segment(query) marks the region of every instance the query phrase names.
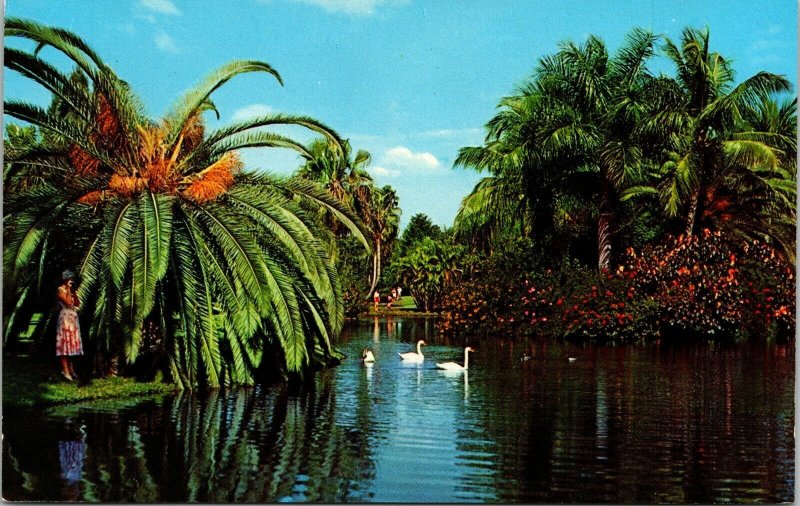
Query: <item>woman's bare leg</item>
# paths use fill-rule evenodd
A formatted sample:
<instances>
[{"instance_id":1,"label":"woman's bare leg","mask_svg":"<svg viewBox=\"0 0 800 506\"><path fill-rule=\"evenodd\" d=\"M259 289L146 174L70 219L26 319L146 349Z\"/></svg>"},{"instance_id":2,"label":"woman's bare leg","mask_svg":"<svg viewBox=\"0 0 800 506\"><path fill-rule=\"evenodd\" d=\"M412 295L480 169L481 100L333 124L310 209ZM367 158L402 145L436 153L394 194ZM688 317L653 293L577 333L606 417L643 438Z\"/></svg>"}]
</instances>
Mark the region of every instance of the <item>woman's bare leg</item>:
<instances>
[{"instance_id":1,"label":"woman's bare leg","mask_svg":"<svg viewBox=\"0 0 800 506\"><path fill-rule=\"evenodd\" d=\"M72 380L72 375L70 372L70 367L69 358L66 356L60 356L60 362L62 370L61 372L63 376L64 376L68 379Z\"/></svg>"}]
</instances>

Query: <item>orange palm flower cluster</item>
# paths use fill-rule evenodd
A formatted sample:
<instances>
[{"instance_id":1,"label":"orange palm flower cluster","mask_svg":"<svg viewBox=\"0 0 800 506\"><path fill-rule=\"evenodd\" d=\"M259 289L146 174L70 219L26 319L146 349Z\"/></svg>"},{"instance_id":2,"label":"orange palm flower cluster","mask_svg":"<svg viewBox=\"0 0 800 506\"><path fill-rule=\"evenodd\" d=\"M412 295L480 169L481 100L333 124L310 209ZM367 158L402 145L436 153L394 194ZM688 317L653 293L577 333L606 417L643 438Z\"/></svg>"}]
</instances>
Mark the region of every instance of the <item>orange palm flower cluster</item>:
<instances>
[{"instance_id":1,"label":"orange palm flower cluster","mask_svg":"<svg viewBox=\"0 0 800 506\"><path fill-rule=\"evenodd\" d=\"M138 126L138 149L133 162L137 165L126 172L116 172L109 178L107 188L90 192L79 199L81 203L96 206L107 196L115 195L130 198L147 189L153 192L172 195L180 194L198 203L204 203L214 200L229 189L233 183L235 175L243 166L236 153L227 153L200 172L191 171L184 176L179 163L202 142L205 131L202 119L199 113L192 116L186 123L175 146L168 146L165 142L168 124L150 127ZM98 107L95 130L90 134L90 139L99 149L110 152L121 137L120 121L112 106L102 95L98 95ZM82 176L97 175L102 162L75 144L69 151L69 158L77 173Z\"/></svg>"},{"instance_id":2,"label":"orange palm flower cluster","mask_svg":"<svg viewBox=\"0 0 800 506\"><path fill-rule=\"evenodd\" d=\"M200 203L204 203L215 199L220 195L226 192L234 182L234 175L241 169L242 164L238 156L235 152L228 152L217 161L200 173L199 178L194 181L184 190L183 195L190 199Z\"/></svg>"},{"instance_id":3,"label":"orange palm flower cluster","mask_svg":"<svg viewBox=\"0 0 800 506\"><path fill-rule=\"evenodd\" d=\"M147 186L147 182L144 178L132 176L122 176L115 173L111 178L108 184L109 189L122 196L129 197L141 192Z\"/></svg>"}]
</instances>

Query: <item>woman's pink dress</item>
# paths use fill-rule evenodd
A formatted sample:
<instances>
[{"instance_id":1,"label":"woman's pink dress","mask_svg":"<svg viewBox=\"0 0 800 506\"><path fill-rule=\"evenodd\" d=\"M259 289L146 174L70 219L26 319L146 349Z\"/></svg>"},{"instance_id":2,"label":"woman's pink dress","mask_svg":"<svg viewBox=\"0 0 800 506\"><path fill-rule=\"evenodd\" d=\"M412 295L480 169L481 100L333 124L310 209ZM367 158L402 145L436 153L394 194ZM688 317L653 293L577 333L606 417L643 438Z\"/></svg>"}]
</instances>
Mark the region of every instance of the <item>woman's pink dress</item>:
<instances>
[{"instance_id":1,"label":"woman's pink dress","mask_svg":"<svg viewBox=\"0 0 800 506\"><path fill-rule=\"evenodd\" d=\"M56 341L56 356L62 356L83 355L82 343L79 326L78 313L74 308L65 306L60 300L59 302L60 310L58 319Z\"/></svg>"}]
</instances>

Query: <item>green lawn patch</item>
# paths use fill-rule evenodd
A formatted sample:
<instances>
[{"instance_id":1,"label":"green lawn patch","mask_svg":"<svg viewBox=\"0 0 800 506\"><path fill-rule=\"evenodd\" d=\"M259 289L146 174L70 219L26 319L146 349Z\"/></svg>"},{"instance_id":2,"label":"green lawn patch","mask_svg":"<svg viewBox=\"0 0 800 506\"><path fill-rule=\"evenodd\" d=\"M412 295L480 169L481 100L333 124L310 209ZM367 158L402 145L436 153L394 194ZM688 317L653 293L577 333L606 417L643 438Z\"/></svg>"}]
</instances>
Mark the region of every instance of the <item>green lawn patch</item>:
<instances>
[{"instance_id":1,"label":"green lawn patch","mask_svg":"<svg viewBox=\"0 0 800 506\"><path fill-rule=\"evenodd\" d=\"M412 296L402 296L399 301L393 303L391 308L387 308L386 303L380 303L377 313L374 309L374 304L370 303L366 312L360 316L438 316L438 313L432 312L425 312L418 309Z\"/></svg>"},{"instance_id":2,"label":"green lawn patch","mask_svg":"<svg viewBox=\"0 0 800 506\"><path fill-rule=\"evenodd\" d=\"M132 378L114 377L110 378L94 379L84 383L69 382L62 378L56 364L43 363L26 356L5 356L3 360L3 404L5 408L14 406L25 407L69 404L98 399L109 399L169 393L176 390L175 385L158 382L139 382Z\"/></svg>"}]
</instances>

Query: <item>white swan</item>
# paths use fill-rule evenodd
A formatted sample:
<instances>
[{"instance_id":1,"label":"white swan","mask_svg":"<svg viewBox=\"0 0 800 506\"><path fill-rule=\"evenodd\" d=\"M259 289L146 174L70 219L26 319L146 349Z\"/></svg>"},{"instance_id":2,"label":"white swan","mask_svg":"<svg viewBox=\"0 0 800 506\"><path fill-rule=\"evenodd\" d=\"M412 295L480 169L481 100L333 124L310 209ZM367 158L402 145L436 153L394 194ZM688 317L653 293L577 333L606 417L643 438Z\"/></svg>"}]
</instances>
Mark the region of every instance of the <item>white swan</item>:
<instances>
[{"instance_id":1,"label":"white swan","mask_svg":"<svg viewBox=\"0 0 800 506\"><path fill-rule=\"evenodd\" d=\"M463 366L455 362L437 363L437 367L441 369L454 371L467 370L468 368L468 353L476 351L470 347L466 347L464 351L464 364Z\"/></svg>"},{"instance_id":2,"label":"white swan","mask_svg":"<svg viewBox=\"0 0 800 506\"><path fill-rule=\"evenodd\" d=\"M423 340L417 342L417 352L398 353L403 361L414 362L424 362L424 356L421 351L421 346L427 344Z\"/></svg>"},{"instance_id":3,"label":"white swan","mask_svg":"<svg viewBox=\"0 0 800 506\"><path fill-rule=\"evenodd\" d=\"M375 362L375 358L372 352L368 349L364 349L362 353L362 359L361 357L362 362L367 363L373 363Z\"/></svg>"}]
</instances>

